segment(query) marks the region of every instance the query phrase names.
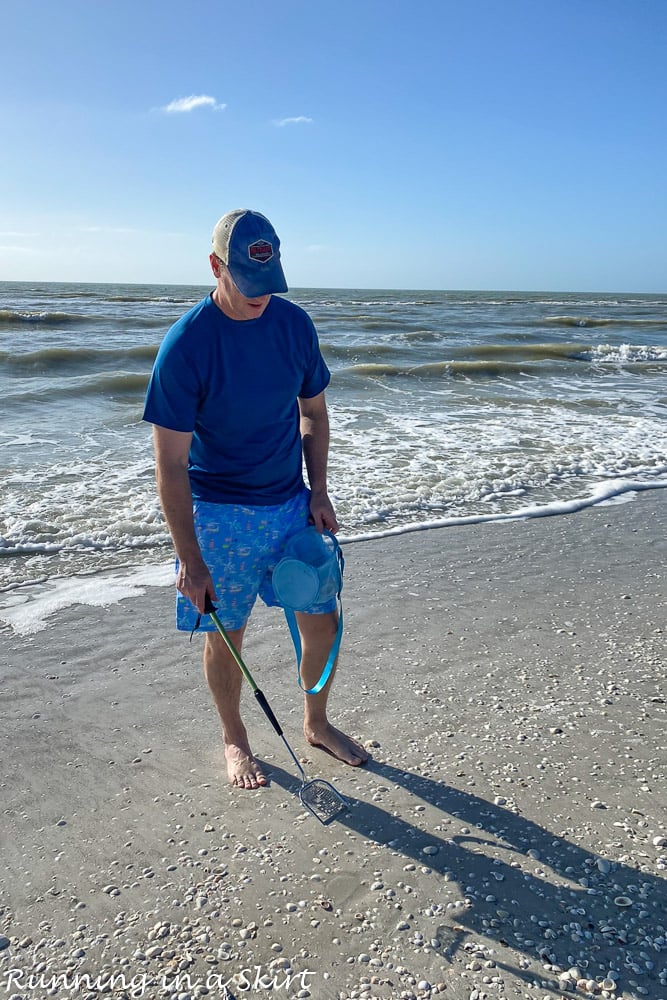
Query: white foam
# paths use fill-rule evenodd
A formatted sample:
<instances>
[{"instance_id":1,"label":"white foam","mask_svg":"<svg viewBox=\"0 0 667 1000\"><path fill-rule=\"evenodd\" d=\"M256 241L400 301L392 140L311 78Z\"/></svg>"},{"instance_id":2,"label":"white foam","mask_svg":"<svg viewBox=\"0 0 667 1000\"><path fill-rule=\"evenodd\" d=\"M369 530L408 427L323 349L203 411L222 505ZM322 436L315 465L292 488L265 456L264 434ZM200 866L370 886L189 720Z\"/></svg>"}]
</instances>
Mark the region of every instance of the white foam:
<instances>
[{"instance_id":1,"label":"white foam","mask_svg":"<svg viewBox=\"0 0 667 1000\"><path fill-rule=\"evenodd\" d=\"M512 512L437 519L402 525L389 529L338 537L341 544L372 540L383 537L390 537L421 530L495 522L511 521L569 514L597 505L605 503L613 504L632 499L632 494L651 489L667 489L667 479L648 483L631 480L613 480L598 484L589 496L566 501L556 501L548 504L528 506Z\"/></svg>"},{"instance_id":2,"label":"white foam","mask_svg":"<svg viewBox=\"0 0 667 1000\"><path fill-rule=\"evenodd\" d=\"M147 566L131 572L57 579L24 587L7 595L0 605L0 619L19 636L30 636L55 623L53 617L67 607L77 605L107 607L129 598L143 597L146 587L160 587L174 585L173 562L168 564ZM502 522L570 514L600 504L613 504L632 499L640 492L653 489L667 489L667 479L649 482L626 479L614 479L600 483L586 496L566 501L557 501L542 505L531 505L509 513L500 513L443 518L405 524L387 529L338 537L341 544L368 541L431 529L495 522Z\"/></svg>"},{"instance_id":3,"label":"white foam","mask_svg":"<svg viewBox=\"0 0 667 1000\"><path fill-rule=\"evenodd\" d=\"M606 362L613 362L621 364L637 362L648 362L652 361L663 362L667 361L667 348L658 346L644 345L634 345L625 343L615 346L604 344L598 345L587 352L581 352L581 357Z\"/></svg>"},{"instance_id":4,"label":"white foam","mask_svg":"<svg viewBox=\"0 0 667 1000\"><path fill-rule=\"evenodd\" d=\"M97 607L107 607L129 598L137 598L143 596L147 587L161 587L174 583L173 562L166 566L147 566L123 575L117 574L54 579L45 584L32 585L15 592L0 605L0 621L10 626L17 635L25 636L34 634L54 623L53 618L65 608L76 605L87 605Z\"/></svg>"}]
</instances>

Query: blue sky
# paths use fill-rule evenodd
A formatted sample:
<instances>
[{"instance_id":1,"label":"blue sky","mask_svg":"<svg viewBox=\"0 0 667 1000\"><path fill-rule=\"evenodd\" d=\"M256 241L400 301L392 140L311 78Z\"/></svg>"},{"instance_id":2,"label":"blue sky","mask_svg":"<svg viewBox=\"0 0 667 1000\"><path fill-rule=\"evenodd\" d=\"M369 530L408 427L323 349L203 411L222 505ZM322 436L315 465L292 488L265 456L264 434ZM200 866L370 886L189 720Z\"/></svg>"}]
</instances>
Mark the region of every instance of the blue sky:
<instances>
[{"instance_id":1,"label":"blue sky","mask_svg":"<svg viewBox=\"0 0 667 1000\"><path fill-rule=\"evenodd\" d=\"M0 80L0 280L209 283L210 234L217 218L232 207L252 207L269 215L281 236L284 264L290 286L666 292L667 288L667 0L399 0L180 0L2 0Z\"/></svg>"}]
</instances>

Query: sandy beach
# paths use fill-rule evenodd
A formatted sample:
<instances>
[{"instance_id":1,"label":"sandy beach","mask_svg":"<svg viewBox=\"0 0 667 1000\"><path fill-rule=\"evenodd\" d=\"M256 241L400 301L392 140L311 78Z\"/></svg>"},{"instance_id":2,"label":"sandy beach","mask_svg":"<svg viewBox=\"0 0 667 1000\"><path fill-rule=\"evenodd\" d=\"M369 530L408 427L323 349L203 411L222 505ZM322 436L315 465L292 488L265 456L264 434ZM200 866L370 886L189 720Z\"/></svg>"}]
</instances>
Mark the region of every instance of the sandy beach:
<instances>
[{"instance_id":1,"label":"sandy beach","mask_svg":"<svg viewBox=\"0 0 667 1000\"><path fill-rule=\"evenodd\" d=\"M294 764L246 689L245 714L255 751L271 771L270 787L247 793L227 788L218 723L201 673L201 641L174 632L172 594L163 586L106 608L70 607L34 636L0 635L3 696L1 800L0 995L28 1000L46 997L311 997L320 999L444 997L454 1000L575 995L667 999L667 860L665 634L667 539L667 494L653 489L631 500L557 517L431 530L345 545L345 632L341 664L331 702L332 720L365 743L373 757L365 769L350 770L304 743L292 645L281 613L257 607L244 655L310 777L325 777L349 800L349 809L325 827L300 805Z\"/></svg>"}]
</instances>

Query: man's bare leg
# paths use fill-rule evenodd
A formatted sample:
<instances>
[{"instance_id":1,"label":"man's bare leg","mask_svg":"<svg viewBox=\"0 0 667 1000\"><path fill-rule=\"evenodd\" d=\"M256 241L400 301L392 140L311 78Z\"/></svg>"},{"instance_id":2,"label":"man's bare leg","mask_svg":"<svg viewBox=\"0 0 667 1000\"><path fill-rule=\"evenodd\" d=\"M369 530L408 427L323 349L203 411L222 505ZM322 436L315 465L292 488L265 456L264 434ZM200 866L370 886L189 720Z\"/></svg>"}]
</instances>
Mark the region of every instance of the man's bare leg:
<instances>
[{"instance_id":1,"label":"man's bare leg","mask_svg":"<svg viewBox=\"0 0 667 1000\"><path fill-rule=\"evenodd\" d=\"M258 761L254 757L250 748L247 733L240 715L240 701L243 676L220 633L207 632L204 653L204 673L221 721L228 773L231 784L240 788L254 789L267 784L267 780ZM242 629L228 632L229 637L240 654L245 630L245 625Z\"/></svg>"},{"instance_id":2,"label":"man's bare leg","mask_svg":"<svg viewBox=\"0 0 667 1000\"><path fill-rule=\"evenodd\" d=\"M333 678L333 673L323 689L315 695L305 695L304 720L304 735L311 745L324 749L343 762L353 766L363 765L368 759L368 753L359 743L330 724L327 715L327 703ZM335 638L338 620L336 612L318 615L296 614L302 642L301 680L304 687L312 687L320 677Z\"/></svg>"}]
</instances>

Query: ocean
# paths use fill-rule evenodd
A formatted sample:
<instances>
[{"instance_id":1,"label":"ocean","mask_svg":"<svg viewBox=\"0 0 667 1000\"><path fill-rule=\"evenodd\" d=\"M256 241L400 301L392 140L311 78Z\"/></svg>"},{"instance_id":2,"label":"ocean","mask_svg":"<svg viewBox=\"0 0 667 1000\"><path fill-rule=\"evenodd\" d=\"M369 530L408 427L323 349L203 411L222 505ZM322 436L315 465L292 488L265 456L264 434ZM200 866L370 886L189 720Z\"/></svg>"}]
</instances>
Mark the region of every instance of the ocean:
<instances>
[{"instance_id":1,"label":"ocean","mask_svg":"<svg viewBox=\"0 0 667 1000\"><path fill-rule=\"evenodd\" d=\"M331 421L330 491L340 519L342 542L442 525L564 513L598 502L619 502L642 490L667 487L667 295L294 289L288 296L312 315L332 377L327 396ZM0 283L0 622L24 633L39 626L35 618L128 577L146 582L171 563L171 546L156 497L150 427L141 421L144 392L157 348L169 325L210 289L186 286Z\"/></svg>"}]
</instances>

